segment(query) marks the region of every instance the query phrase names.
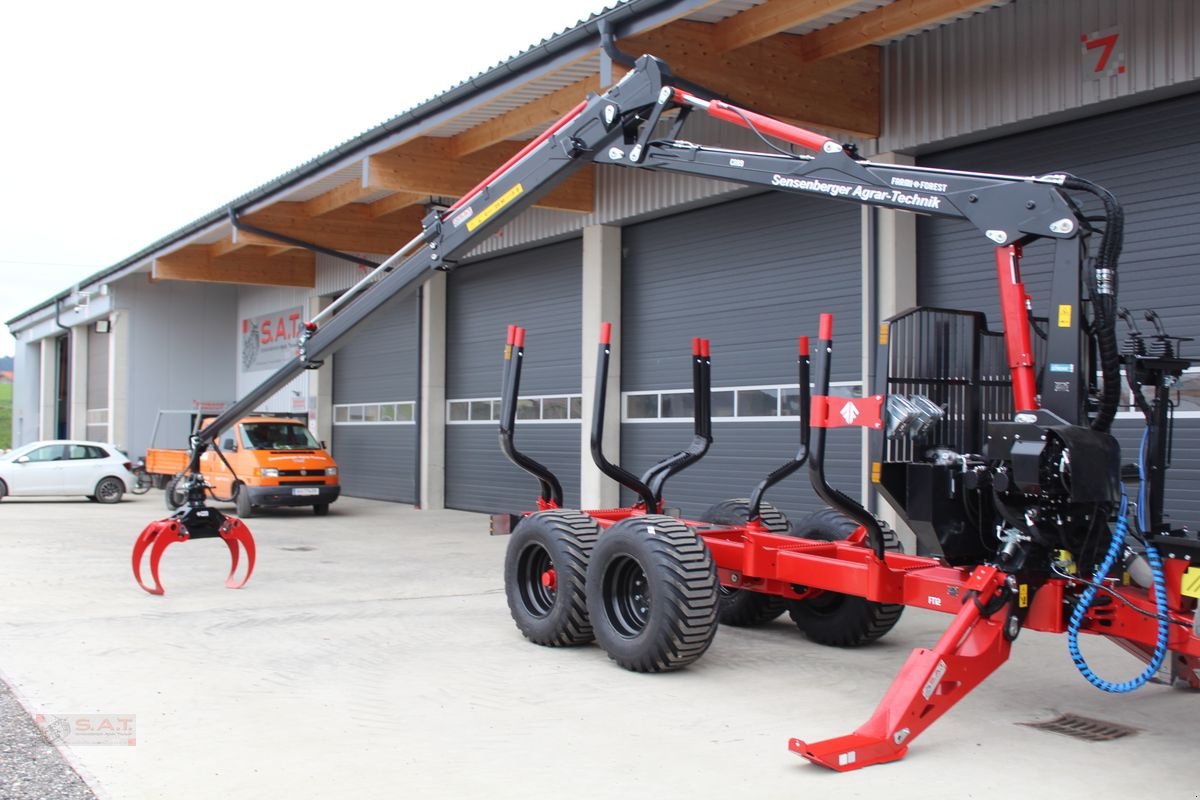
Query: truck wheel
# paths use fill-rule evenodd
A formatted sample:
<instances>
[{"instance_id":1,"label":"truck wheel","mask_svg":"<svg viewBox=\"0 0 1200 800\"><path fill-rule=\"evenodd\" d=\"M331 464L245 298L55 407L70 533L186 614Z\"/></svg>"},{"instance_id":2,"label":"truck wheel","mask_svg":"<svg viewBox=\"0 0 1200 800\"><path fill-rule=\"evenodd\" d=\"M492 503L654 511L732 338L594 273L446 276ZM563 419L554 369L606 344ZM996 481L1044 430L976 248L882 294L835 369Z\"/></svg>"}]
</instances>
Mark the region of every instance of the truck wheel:
<instances>
[{"instance_id":1,"label":"truck wheel","mask_svg":"<svg viewBox=\"0 0 1200 800\"><path fill-rule=\"evenodd\" d=\"M186 497L179 488L179 484L181 476L176 476L169 479L164 487L164 497L165 503L168 509L173 512L186 503Z\"/></svg>"},{"instance_id":2,"label":"truck wheel","mask_svg":"<svg viewBox=\"0 0 1200 800\"><path fill-rule=\"evenodd\" d=\"M312 506L314 515L319 516L324 516L328 515L331 506L327 503L319 503Z\"/></svg>"},{"instance_id":3,"label":"truck wheel","mask_svg":"<svg viewBox=\"0 0 1200 800\"><path fill-rule=\"evenodd\" d=\"M585 584L588 562L599 532L599 527L593 519L578 511L550 510L527 516L517 525L508 542L504 568L505 591L511 615L521 633L533 643L545 646L563 646L585 644L594 639L585 597Z\"/></svg>"},{"instance_id":4,"label":"truck wheel","mask_svg":"<svg viewBox=\"0 0 1200 800\"><path fill-rule=\"evenodd\" d=\"M123 482L118 478L110 476L101 479L97 484L94 491L94 496L97 502L104 504L114 504L120 502L125 492L125 487Z\"/></svg>"},{"instance_id":5,"label":"truck wheel","mask_svg":"<svg viewBox=\"0 0 1200 800\"><path fill-rule=\"evenodd\" d=\"M719 619L721 624L737 627L757 627L772 621L782 615L787 609L787 601L779 596L731 588L721 585L719 589L720 597ZM747 523L749 511L749 499L739 498L722 501L712 506L699 518L703 521L722 525L741 526ZM767 502L760 505L760 516L765 527L772 533L787 535L791 534L791 526L786 516Z\"/></svg>"},{"instance_id":6,"label":"truck wheel","mask_svg":"<svg viewBox=\"0 0 1200 800\"><path fill-rule=\"evenodd\" d=\"M703 541L679 520L658 514L627 518L613 525L598 539L587 572L587 606L597 642L619 666L638 672L659 672L680 669L699 659L711 644L718 626L719 591L715 564Z\"/></svg>"},{"instance_id":7,"label":"truck wheel","mask_svg":"<svg viewBox=\"0 0 1200 800\"><path fill-rule=\"evenodd\" d=\"M253 507L250 500L250 494L245 484L240 482L236 484L234 501L237 516L244 519L252 517L253 513Z\"/></svg>"},{"instance_id":8,"label":"truck wheel","mask_svg":"<svg viewBox=\"0 0 1200 800\"><path fill-rule=\"evenodd\" d=\"M878 640L894 627L904 610L904 605L873 602L860 597L833 592L824 592L810 599L788 602L789 614L798 627L811 640L820 644L839 647L855 647ZM841 541L849 537L858 527L857 523L832 509L823 509L812 514L796 525L795 536L824 541ZM899 540L891 530L885 529L885 549L898 552L902 550Z\"/></svg>"}]
</instances>

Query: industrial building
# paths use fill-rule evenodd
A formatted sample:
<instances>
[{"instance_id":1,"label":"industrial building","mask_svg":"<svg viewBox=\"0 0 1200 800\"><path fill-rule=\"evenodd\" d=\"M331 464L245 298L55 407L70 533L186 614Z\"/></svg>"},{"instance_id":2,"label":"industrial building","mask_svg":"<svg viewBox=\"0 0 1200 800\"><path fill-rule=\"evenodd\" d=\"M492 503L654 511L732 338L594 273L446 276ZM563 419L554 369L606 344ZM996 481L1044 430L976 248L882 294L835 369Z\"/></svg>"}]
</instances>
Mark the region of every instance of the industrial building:
<instances>
[{"instance_id":1,"label":"industrial building","mask_svg":"<svg viewBox=\"0 0 1200 800\"><path fill-rule=\"evenodd\" d=\"M680 76L748 108L836 136L872 160L1021 175L1068 171L1109 187L1126 206L1121 298L1134 311L1155 307L1172 335L1200 337L1200 321L1192 310L1200 199L1200 7L1188 0L628 0L277 178L7 322L16 340L13 445L60 435L115 442L133 455L146 451L159 409L221 410L289 359L301 325L419 231L429 208L449 205L585 96L612 83L624 70L601 46L606 31L623 53L658 55ZM816 332L818 313L835 313L838 337L833 377L838 392L854 395L871 381L873 332L878 321L917 304L981 310L998 327L992 245L968 224L808 197L756 192L733 183L593 165L565 182L447 271L375 315L319 370L308 372L265 404L264 410L301 414L339 461L345 494L436 508L513 512L533 505L536 484L505 460L496 443L502 344L508 323L529 329L517 439L563 479L568 507L615 506L618 490L591 465L588 444L598 323L612 320L615 330L607 424L609 457L638 471L690 438L691 339L712 339L714 444L708 456L668 489L668 502L693 515L720 498L746 495L761 477L795 452L798 433L795 337ZM1180 384L1167 510L1178 524L1200 525L1200 409L1194 372ZM840 430L830 437L829 479L854 494L867 492L861 435ZM690 141L746 149L766 146L751 132L693 118L681 134ZM1035 315L1044 316L1050 257L1031 247L1024 263ZM794 515L818 504L799 475L771 493L773 503ZM1124 448L1135 448L1141 415L1125 410L1117 424Z\"/></svg>"}]
</instances>

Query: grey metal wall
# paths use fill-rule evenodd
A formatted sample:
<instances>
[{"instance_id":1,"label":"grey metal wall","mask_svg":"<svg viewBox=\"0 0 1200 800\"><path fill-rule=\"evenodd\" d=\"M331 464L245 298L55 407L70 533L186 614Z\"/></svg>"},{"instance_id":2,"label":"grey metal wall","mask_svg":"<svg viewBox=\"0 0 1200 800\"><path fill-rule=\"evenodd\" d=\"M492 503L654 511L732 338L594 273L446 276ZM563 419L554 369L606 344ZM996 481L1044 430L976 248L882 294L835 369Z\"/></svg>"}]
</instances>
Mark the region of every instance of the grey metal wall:
<instances>
[{"instance_id":1,"label":"grey metal wall","mask_svg":"<svg viewBox=\"0 0 1200 800\"><path fill-rule=\"evenodd\" d=\"M128 348L124 386L115 387L128 396L127 409L126 440L113 442L132 455L146 452L159 409L189 409L205 403L227 403L236 400L235 365L240 332L237 314L237 288L233 286L172 281L147 282L144 275L133 275L115 284L115 304L122 313L115 325L128 325ZM123 363L118 353L118 377ZM120 404L112 413L121 413Z\"/></svg>"},{"instance_id":2,"label":"grey metal wall","mask_svg":"<svg viewBox=\"0 0 1200 800\"><path fill-rule=\"evenodd\" d=\"M816 337L819 313L830 312L836 316L834 380L857 380L860 376L860 214L857 206L771 193L628 227L624 230L622 372L625 391L691 387L691 337L706 337L712 340L712 379L714 388L763 384L796 384L796 336ZM768 421L714 423L714 444L706 457L670 483L665 494L668 504L682 507L685 516L699 514L715 501L746 495L769 472L795 454L799 439L798 423L779 418ZM640 473L654 461L684 446L691 438L690 424L627 422L621 428L621 459L624 466ZM858 429L831 431L827 474L832 482L855 497L859 494L861 436ZM767 498L795 518L820 506L802 472L774 490Z\"/></svg>"},{"instance_id":3,"label":"grey metal wall","mask_svg":"<svg viewBox=\"0 0 1200 800\"><path fill-rule=\"evenodd\" d=\"M447 334L446 351L447 399L499 397L504 338L508 324L518 324L528 329L521 385L521 395L576 394L580 389L580 361L581 239L571 240L459 267L449 275L447 291ZM505 459L497 444L497 426L489 424L448 424L446 428L446 504L452 508L489 512L513 512L531 507L536 498L536 483ZM517 445L556 472L564 485L567 506L578 505L580 432L578 423L529 423L517 425Z\"/></svg>"},{"instance_id":4,"label":"grey metal wall","mask_svg":"<svg viewBox=\"0 0 1200 800\"><path fill-rule=\"evenodd\" d=\"M1200 78L1200 5L1191 0L1024 0L891 44L884 49L884 133L879 142L880 151L902 150L1006 126L1027 125L1030 120L1085 114L1092 104L1120 105L1140 93L1172 91ZM1083 69L1081 35L1117 31L1126 71L1097 77Z\"/></svg>"},{"instance_id":5,"label":"grey metal wall","mask_svg":"<svg viewBox=\"0 0 1200 800\"><path fill-rule=\"evenodd\" d=\"M1125 245L1120 268L1120 302L1132 310L1157 309L1171 334L1200 338L1200 317L1195 314L1196 253L1200 252L1200 199L1194 191L1200 180L1200 94L1195 94L937 154L921 159L921 164L993 172L1033 174L1065 170L1099 183L1114 192L1126 210ZM968 225L922 217L918 223L918 297L921 304L983 310L994 328L1000 327L991 244ZM1177 520L1195 526L1200 517L1200 450L1188 445L1200 438L1200 420L1178 420L1177 427L1167 506ZM1027 249L1022 271L1037 315L1046 316L1049 284L1049 247L1035 245ZM1136 458L1137 421L1117 421L1126 462Z\"/></svg>"},{"instance_id":6,"label":"grey metal wall","mask_svg":"<svg viewBox=\"0 0 1200 800\"><path fill-rule=\"evenodd\" d=\"M411 295L387 304L361 325L350 342L335 353L333 360L333 404L416 401L419 384L419 319L417 299ZM338 463L343 493L349 496L411 503L416 502L417 425L413 424L335 424L332 429L332 455Z\"/></svg>"}]
</instances>

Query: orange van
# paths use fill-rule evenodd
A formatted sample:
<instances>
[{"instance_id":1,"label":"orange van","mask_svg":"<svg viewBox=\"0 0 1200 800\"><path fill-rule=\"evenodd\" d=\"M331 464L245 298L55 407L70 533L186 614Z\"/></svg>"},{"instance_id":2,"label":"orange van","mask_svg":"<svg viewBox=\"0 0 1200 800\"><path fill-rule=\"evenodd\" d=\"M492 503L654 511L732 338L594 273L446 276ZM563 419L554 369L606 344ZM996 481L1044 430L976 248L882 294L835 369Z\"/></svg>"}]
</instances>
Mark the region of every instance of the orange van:
<instances>
[{"instance_id":1,"label":"orange van","mask_svg":"<svg viewBox=\"0 0 1200 800\"><path fill-rule=\"evenodd\" d=\"M219 453L210 448L201 458L201 472L214 499L234 501L238 516L249 518L257 508L295 506L311 506L315 514L324 515L340 494L338 467L333 459L300 421L283 417L253 416L244 418L222 436ZM158 476L166 491L168 507L175 509L186 500L176 488L177 478L187 465L187 450L150 448L146 458L146 471Z\"/></svg>"}]
</instances>

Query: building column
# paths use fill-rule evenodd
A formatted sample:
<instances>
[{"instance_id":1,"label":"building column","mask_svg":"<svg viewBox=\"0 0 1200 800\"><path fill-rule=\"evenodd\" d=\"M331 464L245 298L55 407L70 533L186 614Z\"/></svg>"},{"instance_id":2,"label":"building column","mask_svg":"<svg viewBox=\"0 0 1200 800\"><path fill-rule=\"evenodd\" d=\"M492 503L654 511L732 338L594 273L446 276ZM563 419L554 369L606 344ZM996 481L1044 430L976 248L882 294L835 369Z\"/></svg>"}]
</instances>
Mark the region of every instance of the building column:
<instances>
[{"instance_id":1,"label":"building column","mask_svg":"<svg viewBox=\"0 0 1200 800\"><path fill-rule=\"evenodd\" d=\"M445 428L446 406L446 317L447 311L446 272L434 273L423 286L421 303L420 406L418 418L420 446L419 466L420 472L420 486L419 507L426 510L442 510L445 506Z\"/></svg>"},{"instance_id":2,"label":"building column","mask_svg":"<svg viewBox=\"0 0 1200 800\"><path fill-rule=\"evenodd\" d=\"M68 437L79 439L87 439L88 335L90 324L73 326L69 338L69 365L70 380L68 400L69 408Z\"/></svg>"},{"instance_id":3,"label":"building column","mask_svg":"<svg viewBox=\"0 0 1200 800\"><path fill-rule=\"evenodd\" d=\"M865 395L872 391L870 368L871 359L878 345L880 321L917 305L917 270L916 215L908 212L863 207L862 257L864 290L862 372ZM862 457L867 468L863 472L863 497L874 496L872 511L896 530L907 552L915 552L915 537L890 506L879 495L868 492L870 477L870 455L867 436L864 431ZM913 165L913 157L894 153L881 153L870 160L880 163ZM871 228L867 215L874 215L874 237L868 235ZM874 297L874 315L871 307L869 291ZM879 364L876 369L885 369L887 365Z\"/></svg>"},{"instance_id":4,"label":"building column","mask_svg":"<svg viewBox=\"0 0 1200 800\"><path fill-rule=\"evenodd\" d=\"M40 373L38 431L38 440L56 439L56 394L57 372L57 337L47 337L40 340Z\"/></svg>"},{"instance_id":5,"label":"building column","mask_svg":"<svg viewBox=\"0 0 1200 800\"><path fill-rule=\"evenodd\" d=\"M118 447L127 451L130 445L128 438L130 426L129 397L130 399L131 331L132 323L131 312L127 310L114 310L109 316L111 327L109 345L109 377L108 388L109 440Z\"/></svg>"},{"instance_id":6,"label":"building column","mask_svg":"<svg viewBox=\"0 0 1200 800\"><path fill-rule=\"evenodd\" d=\"M307 370L307 409L309 414L308 427L315 437L322 443L332 443L333 404L332 399L333 369L334 355L328 355L323 359L324 363L321 369ZM327 297L311 297L308 304L307 319L313 319L332 302Z\"/></svg>"},{"instance_id":7,"label":"building column","mask_svg":"<svg viewBox=\"0 0 1200 800\"><path fill-rule=\"evenodd\" d=\"M614 323L611 343L612 357L610 361L606 387L608 400L605 407L603 450L610 462L619 463L621 362L620 357L621 283L621 228L609 226L590 226L583 230L581 318L582 322L581 392L582 396L580 486L581 508L609 508L619 506L619 485L601 473L592 460L590 452L590 433L595 410L593 401L596 385L596 353L600 324L605 321Z\"/></svg>"}]
</instances>

